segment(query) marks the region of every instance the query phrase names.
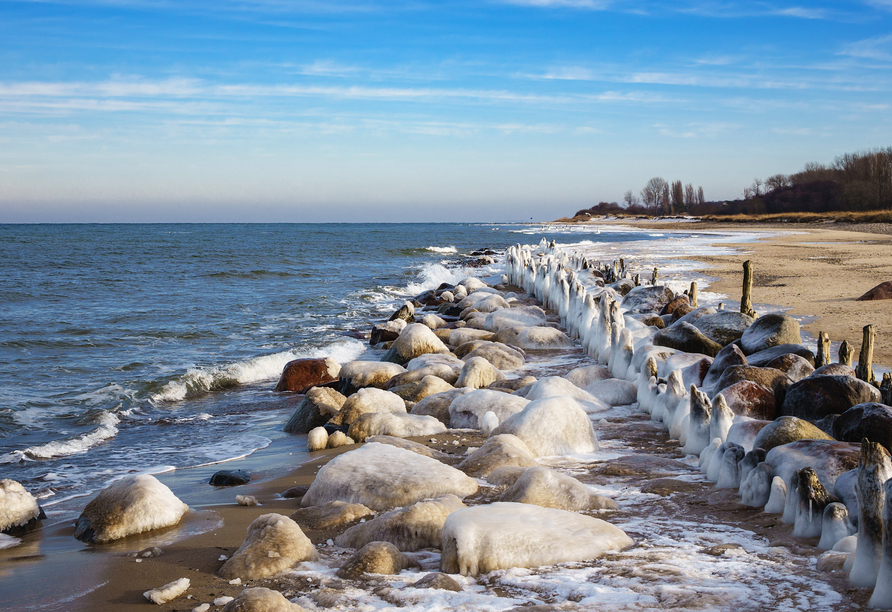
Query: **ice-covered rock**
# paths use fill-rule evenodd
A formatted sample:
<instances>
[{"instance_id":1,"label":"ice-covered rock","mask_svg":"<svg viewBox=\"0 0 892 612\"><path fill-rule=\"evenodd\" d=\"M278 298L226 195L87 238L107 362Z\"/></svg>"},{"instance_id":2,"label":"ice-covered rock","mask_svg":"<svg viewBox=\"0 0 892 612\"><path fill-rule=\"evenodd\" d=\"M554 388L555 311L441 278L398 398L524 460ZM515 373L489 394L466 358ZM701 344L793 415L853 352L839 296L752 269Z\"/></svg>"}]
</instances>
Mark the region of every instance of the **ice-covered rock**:
<instances>
[{"instance_id":1,"label":"ice-covered rock","mask_svg":"<svg viewBox=\"0 0 892 612\"><path fill-rule=\"evenodd\" d=\"M432 572L410 585L411 588L418 589L433 589L446 590L456 592L462 592L463 588L455 579L446 574L439 572Z\"/></svg>"},{"instance_id":2,"label":"ice-covered rock","mask_svg":"<svg viewBox=\"0 0 892 612\"><path fill-rule=\"evenodd\" d=\"M420 567L418 563L401 552L392 544L388 542L371 542L359 550L347 560L337 573L338 578L353 579L359 579L368 574L390 575L397 574L405 569Z\"/></svg>"},{"instance_id":3,"label":"ice-covered rock","mask_svg":"<svg viewBox=\"0 0 892 612\"><path fill-rule=\"evenodd\" d=\"M796 471L808 467L813 468L825 488L832 491L838 476L858 465L860 445L829 440L801 440L781 446L777 446L768 452L765 460L787 484Z\"/></svg>"},{"instance_id":4,"label":"ice-covered rock","mask_svg":"<svg viewBox=\"0 0 892 612\"><path fill-rule=\"evenodd\" d=\"M527 445L516 436L508 434L496 434L489 438L485 444L476 450L458 465L459 469L472 476L479 477L485 477L495 470L506 466L527 468L537 465L534 455Z\"/></svg>"},{"instance_id":5,"label":"ice-covered rock","mask_svg":"<svg viewBox=\"0 0 892 612\"><path fill-rule=\"evenodd\" d=\"M351 425L361 414L374 413L390 413L407 414L405 401L393 392L371 387L362 389L347 398L340 411L329 421L334 425Z\"/></svg>"},{"instance_id":6,"label":"ice-covered rock","mask_svg":"<svg viewBox=\"0 0 892 612\"><path fill-rule=\"evenodd\" d=\"M449 406L449 423L451 428L461 428L480 429L483 416L488 412L493 412L500 422L519 412L529 404L529 400L518 396L486 389L479 389L455 398Z\"/></svg>"},{"instance_id":7,"label":"ice-covered rock","mask_svg":"<svg viewBox=\"0 0 892 612\"><path fill-rule=\"evenodd\" d=\"M290 516L291 519L309 529L318 530L328 530L349 523L374 514L370 509L361 504L338 501L332 501L325 504L303 508L299 509Z\"/></svg>"},{"instance_id":8,"label":"ice-covered rock","mask_svg":"<svg viewBox=\"0 0 892 612\"><path fill-rule=\"evenodd\" d=\"M609 406L631 405L637 401L637 386L633 383L626 380L612 378L603 380L595 381L584 387L585 391L593 396L600 401Z\"/></svg>"},{"instance_id":9,"label":"ice-covered rock","mask_svg":"<svg viewBox=\"0 0 892 612\"><path fill-rule=\"evenodd\" d=\"M524 503L570 511L584 511L594 509L618 509L617 504L609 498L592 493L585 485L573 477L556 472L548 468L539 466L527 469L501 497L499 501Z\"/></svg>"},{"instance_id":10,"label":"ice-covered rock","mask_svg":"<svg viewBox=\"0 0 892 612\"><path fill-rule=\"evenodd\" d=\"M324 425L330 418L338 413L346 400L346 397L334 389L325 387L313 387L307 391L305 396L295 409L289 420L283 428L285 432L294 434L307 433L314 428Z\"/></svg>"},{"instance_id":11,"label":"ice-covered rock","mask_svg":"<svg viewBox=\"0 0 892 612\"><path fill-rule=\"evenodd\" d=\"M475 356L466 359L466 363L455 385L457 387L467 387L475 389L480 389L488 386L494 382L505 378L504 374L483 357Z\"/></svg>"},{"instance_id":12,"label":"ice-covered rock","mask_svg":"<svg viewBox=\"0 0 892 612\"><path fill-rule=\"evenodd\" d=\"M338 456L320 469L313 483L300 502L302 506L320 505L334 500L361 503L376 511L387 510L425 499L451 493L462 498L477 492L477 483L462 472L433 459L391 445L368 443L361 447Z\"/></svg>"},{"instance_id":13,"label":"ice-covered rock","mask_svg":"<svg viewBox=\"0 0 892 612\"><path fill-rule=\"evenodd\" d=\"M496 332L505 328L516 328L541 326L545 324L547 320L546 314L539 306L519 306L495 311L485 317L484 329L492 332Z\"/></svg>"},{"instance_id":14,"label":"ice-covered rock","mask_svg":"<svg viewBox=\"0 0 892 612\"><path fill-rule=\"evenodd\" d=\"M417 551L426 548L439 548L443 525L451 513L466 507L457 496L449 494L432 500L421 501L407 507L392 510L364 523L354 525L334 540L338 546L359 549L371 542L380 541L390 542L403 552Z\"/></svg>"},{"instance_id":15,"label":"ice-covered rock","mask_svg":"<svg viewBox=\"0 0 892 612\"><path fill-rule=\"evenodd\" d=\"M164 585L164 586L152 589L143 593L145 598L154 603L160 605L179 597L187 591L191 584L189 578L182 578Z\"/></svg>"},{"instance_id":16,"label":"ice-covered rock","mask_svg":"<svg viewBox=\"0 0 892 612\"><path fill-rule=\"evenodd\" d=\"M339 430L334 432L328 437L327 448L332 449L357 443L351 438Z\"/></svg>"},{"instance_id":17,"label":"ice-covered rock","mask_svg":"<svg viewBox=\"0 0 892 612\"><path fill-rule=\"evenodd\" d=\"M462 395L469 393L475 390L468 388L461 388L434 394L424 398L411 408L410 414L428 415L436 418L446 425L450 426L450 415L449 408L453 400Z\"/></svg>"},{"instance_id":18,"label":"ice-covered rock","mask_svg":"<svg viewBox=\"0 0 892 612\"><path fill-rule=\"evenodd\" d=\"M597 398L587 391L578 387L563 377L550 376L541 378L528 389L524 396L530 401L548 398L563 397L574 398L586 412L591 413L601 412L608 409L608 405Z\"/></svg>"},{"instance_id":19,"label":"ice-covered rock","mask_svg":"<svg viewBox=\"0 0 892 612\"><path fill-rule=\"evenodd\" d=\"M246 588L234 598L224 604L219 612L305 612L304 608L291 602L280 592L262 587Z\"/></svg>"},{"instance_id":20,"label":"ice-covered rock","mask_svg":"<svg viewBox=\"0 0 892 612\"><path fill-rule=\"evenodd\" d=\"M448 353L449 349L433 332L430 328L422 324L409 324L400 334L386 354L382 357L382 361L396 363L402 365L423 354L436 353Z\"/></svg>"},{"instance_id":21,"label":"ice-covered rock","mask_svg":"<svg viewBox=\"0 0 892 612\"><path fill-rule=\"evenodd\" d=\"M737 417L728 432L727 440L737 443L748 452L756 448L755 441L760 431L771 422Z\"/></svg>"},{"instance_id":22,"label":"ice-covered rock","mask_svg":"<svg viewBox=\"0 0 892 612\"><path fill-rule=\"evenodd\" d=\"M730 310L723 310L697 318L692 324L709 338L723 347L739 339L743 334L753 323L754 319L748 315Z\"/></svg>"},{"instance_id":23,"label":"ice-covered rock","mask_svg":"<svg viewBox=\"0 0 892 612\"><path fill-rule=\"evenodd\" d=\"M573 341L561 330L549 327L532 326L522 328L511 343L523 349L553 349L568 348L573 346Z\"/></svg>"},{"instance_id":24,"label":"ice-covered rock","mask_svg":"<svg viewBox=\"0 0 892 612\"><path fill-rule=\"evenodd\" d=\"M606 367L601 365L593 365L589 366L584 366L576 368L564 376L565 378L576 386L584 389L593 383L611 378L610 370Z\"/></svg>"},{"instance_id":25,"label":"ice-covered rock","mask_svg":"<svg viewBox=\"0 0 892 612\"><path fill-rule=\"evenodd\" d=\"M745 355L750 355L779 345L790 344L797 344L801 342L800 326L797 320L788 315L777 313L769 313L759 317L745 330L740 339L740 345Z\"/></svg>"},{"instance_id":26,"label":"ice-covered rock","mask_svg":"<svg viewBox=\"0 0 892 612\"><path fill-rule=\"evenodd\" d=\"M393 363L366 361L353 361L342 366L339 375L338 391L346 395L354 393L360 388L373 387L383 389L390 379L407 371L403 366Z\"/></svg>"},{"instance_id":27,"label":"ice-covered rock","mask_svg":"<svg viewBox=\"0 0 892 612\"><path fill-rule=\"evenodd\" d=\"M818 548L822 550L831 550L840 540L853 534L854 530L848 518L848 511L844 504L838 502L828 503L824 510L822 518L821 537Z\"/></svg>"},{"instance_id":28,"label":"ice-covered rock","mask_svg":"<svg viewBox=\"0 0 892 612\"><path fill-rule=\"evenodd\" d=\"M787 390L780 413L784 415L794 416L814 422L829 415L843 413L855 405L870 402L881 402L881 394L877 388L856 378L848 376L816 376L812 375L791 385Z\"/></svg>"},{"instance_id":29,"label":"ice-covered rock","mask_svg":"<svg viewBox=\"0 0 892 612\"><path fill-rule=\"evenodd\" d=\"M374 413L367 413L359 416L349 427L348 436L357 442L362 442L371 436L383 435L397 437L407 437L438 434L446 431L446 426L435 417L422 415L408 414Z\"/></svg>"},{"instance_id":30,"label":"ice-covered rock","mask_svg":"<svg viewBox=\"0 0 892 612\"><path fill-rule=\"evenodd\" d=\"M324 427L319 426L311 430L307 435L307 450L311 452L322 450L327 447L329 439L329 435L327 431Z\"/></svg>"},{"instance_id":31,"label":"ice-covered rock","mask_svg":"<svg viewBox=\"0 0 892 612\"><path fill-rule=\"evenodd\" d=\"M771 422L761 429L754 441L754 447L762 448L768 451L776 447L800 440L832 440L832 438L810 422L791 416L782 416Z\"/></svg>"},{"instance_id":32,"label":"ice-covered rock","mask_svg":"<svg viewBox=\"0 0 892 612\"><path fill-rule=\"evenodd\" d=\"M876 582L876 586L868 603L869 607L884 609L892 609L892 481L886 481L883 487L885 500L882 515L883 534L882 539L882 553Z\"/></svg>"},{"instance_id":33,"label":"ice-covered rock","mask_svg":"<svg viewBox=\"0 0 892 612\"><path fill-rule=\"evenodd\" d=\"M432 330L441 328L446 326L447 322L440 317L432 314L428 314L423 317L421 322Z\"/></svg>"},{"instance_id":34,"label":"ice-covered rock","mask_svg":"<svg viewBox=\"0 0 892 612\"><path fill-rule=\"evenodd\" d=\"M177 498L170 489L151 475L144 474L124 478L100 492L98 496L88 503L75 525L75 537L83 541L100 544L106 543L128 536L171 526L177 524L188 510L188 506Z\"/></svg>"},{"instance_id":35,"label":"ice-covered rock","mask_svg":"<svg viewBox=\"0 0 892 612\"><path fill-rule=\"evenodd\" d=\"M469 342L476 341L481 341L486 342L490 341L493 336L493 331L464 327L450 330L448 342L450 346L459 347Z\"/></svg>"},{"instance_id":36,"label":"ice-covered rock","mask_svg":"<svg viewBox=\"0 0 892 612\"><path fill-rule=\"evenodd\" d=\"M218 571L216 575L228 580L239 578L243 580L255 580L273 576L292 567L298 563L316 558L316 549L294 520L279 514L271 513L262 515L253 521L248 528L246 538L240 547L224 564Z\"/></svg>"},{"instance_id":37,"label":"ice-covered rock","mask_svg":"<svg viewBox=\"0 0 892 612\"><path fill-rule=\"evenodd\" d=\"M42 511L36 500L19 482L9 479L1 479L0 484L0 534L25 528L31 523L42 517Z\"/></svg>"},{"instance_id":38,"label":"ice-covered rock","mask_svg":"<svg viewBox=\"0 0 892 612\"><path fill-rule=\"evenodd\" d=\"M633 545L633 540L620 529L602 520L580 514L532 505L507 502L498 502L492 504L472 507L453 512L447 519L443 529L442 542L441 570L449 574L478 575L501 569L531 568L560 563L585 561L597 558L606 552L623 550Z\"/></svg>"},{"instance_id":39,"label":"ice-covered rock","mask_svg":"<svg viewBox=\"0 0 892 612\"><path fill-rule=\"evenodd\" d=\"M884 446L888 449L892 449L892 407L884 404L870 402L856 405L842 413L833 421L833 432L835 437L842 441L859 442L865 437Z\"/></svg>"},{"instance_id":40,"label":"ice-covered rock","mask_svg":"<svg viewBox=\"0 0 892 612\"><path fill-rule=\"evenodd\" d=\"M671 326L658 331L653 338L653 345L672 348L689 353L703 354L714 358L721 351L722 346L705 335L698 329L692 325L684 322L677 322Z\"/></svg>"},{"instance_id":41,"label":"ice-covered rock","mask_svg":"<svg viewBox=\"0 0 892 612\"><path fill-rule=\"evenodd\" d=\"M886 503L885 482L892 478L892 460L888 451L882 445L865 440L861 446L858 467L858 476L856 490L859 508L857 544L849 577L850 584L857 587L875 587L882 558L884 529L883 514Z\"/></svg>"},{"instance_id":42,"label":"ice-covered rock","mask_svg":"<svg viewBox=\"0 0 892 612\"><path fill-rule=\"evenodd\" d=\"M522 351L499 342L489 342L476 347L465 355L466 361L475 358L483 358L494 367L502 371L509 371L517 369L523 366L525 362L525 356Z\"/></svg>"},{"instance_id":43,"label":"ice-covered rock","mask_svg":"<svg viewBox=\"0 0 892 612\"><path fill-rule=\"evenodd\" d=\"M420 381L408 383L398 386L392 387L388 390L395 393L408 402L416 403L429 396L450 390L455 387L438 376L426 375Z\"/></svg>"},{"instance_id":44,"label":"ice-covered rock","mask_svg":"<svg viewBox=\"0 0 892 612\"><path fill-rule=\"evenodd\" d=\"M535 456L545 456L596 452L598 448L598 441L587 414L574 399L567 397L553 397L530 402L524 409L501 423L493 434L512 434L523 440Z\"/></svg>"}]
</instances>

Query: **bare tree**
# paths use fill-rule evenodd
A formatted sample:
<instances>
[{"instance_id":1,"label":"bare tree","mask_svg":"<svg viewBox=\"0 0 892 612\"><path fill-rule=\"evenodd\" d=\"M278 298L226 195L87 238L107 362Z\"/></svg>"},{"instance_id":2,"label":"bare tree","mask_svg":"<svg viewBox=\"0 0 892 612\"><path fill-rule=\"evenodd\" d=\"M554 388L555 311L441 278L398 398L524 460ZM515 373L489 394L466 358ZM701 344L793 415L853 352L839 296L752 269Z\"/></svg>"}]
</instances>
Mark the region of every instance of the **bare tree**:
<instances>
[{"instance_id":1,"label":"bare tree","mask_svg":"<svg viewBox=\"0 0 892 612\"><path fill-rule=\"evenodd\" d=\"M765 187L766 193L790 186L790 180L788 176L783 174L775 174L765 179L764 183Z\"/></svg>"},{"instance_id":2,"label":"bare tree","mask_svg":"<svg viewBox=\"0 0 892 612\"><path fill-rule=\"evenodd\" d=\"M661 197L662 209L664 215L670 215L674 212L672 208L670 196L670 187L668 183L664 187Z\"/></svg>"},{"instance_id":3,"label":"bare tree","mask_svg":"<svg viewBox=\"0 0 892 612\"><path fill-rule=\"evenodd\" d=\"M684 200L685 206L688 210L689 209L696 204L694 186L690 183L685 186Z\"/></svg>"},{"instance_id":4,"label":"bare tree","mask_svg":"<svg viewBox=\"0 0 892 612\"><path fill-rule=\"evenodd\" d=\"M663 191L668 189L668 185L666 181L660 177L651 178L641 191L641 199L644 205L655 210L662 204Z\"/></svg>"},{"instance_id":5,"label":"bare tree","mask_svg":"<svg viewBox=\"0 0 892 612\"><path fill-rule=\"evenodd\" d=\"M760 178L755 178L751 190L754 197L760 197L762 194L761 189L763 182Z\"/></svg>"},{"instance_id":6,"label":"bare tree","mask_svg":"<svg viewBox=\"0 0 892 612\"><path fill-rule=\"evenodd\" d=\"M697 196L697 200L698 204L702 205L705 204L705 195L702 186L699 186L698 189Z\"/></svg>"},{"instance_id":7,"label":"bare tree","mask_svg":"<svg viewBox=\"0 0 892 612\"><path fill-rule=\"evenodd\" d=\"M671 202L674 211L679 211L684 209L684 188L681 180L677 180L672 183L670 192Z\"/></svg>"},{"instance_id":8,"label":"bare tree","mask_svg":"<svg viewBox=\"0 0 892 612\"><path fill-rule=\"evenodd\" d=\"M638 198L634 195L631 189L624 193L623 199L626 205L626 207L630 207L638 204L639 202Z\"/></svg>"}]
</instances>

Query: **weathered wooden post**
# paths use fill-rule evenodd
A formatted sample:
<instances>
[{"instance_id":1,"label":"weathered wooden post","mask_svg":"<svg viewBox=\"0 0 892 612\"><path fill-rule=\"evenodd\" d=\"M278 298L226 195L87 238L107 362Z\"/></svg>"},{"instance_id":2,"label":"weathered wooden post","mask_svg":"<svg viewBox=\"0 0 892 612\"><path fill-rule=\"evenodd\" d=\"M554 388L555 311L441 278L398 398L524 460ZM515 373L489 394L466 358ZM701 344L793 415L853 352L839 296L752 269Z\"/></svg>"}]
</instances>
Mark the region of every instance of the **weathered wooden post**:
<instances>
[{"instance_id":1,"label":"weathered wooden post","mask_svg":"<svg viewBox=\"0 0 892 612\"><path fill-rule=\"evenodd\" d=\"M634 283L636 287L640 286L640 274L635 274L634 279Z\"/></svg>"},{"instance_id":2,"label":"weathered wooden post","mask_svg":"<svg viewBox=\"0 0 892 612\"><path fill-rule=\"evenodd\" d=\"M656 267L654 267L651 282L652 286L656 286L658 278L658 272Z\"/></svg>"},{"instance_id":3,"label":"weathered wooden post","mask_svg":"<svg viewBox=\"0 0 892 612\"><path fill-rule=\"evenodd\" d=\"M817 351L815 357L815 367L818 368L830 364L830 341L829 334L823 331L819 333L819 337L817 345Z\"/></svg>"},{"instance_id":4,"label":"weathered wooden post","mask_svg":"<svg viewBox=\"0 0 892 612\"><path fill-rule=\"evenodd\" d=\"M884 373L880 386L881 398L882 396L881 403L888 405L892 405L892 376L888 373Z\"/></svg>"},{"instance_id":5,"label":"weathered wooden post","mask_svg":"<svg viewBox=\"0 0 892 612\"><path fill-rule=\"evenodd\" d=\"M841 344L838 351L839 363L851 367L853 363L854 349L848 342L846 339Z\"/></svg>"},{"instance_id":6,"label":"weathered wooden post","mask_svg":"<svg viewBox=\"0 0 892 612\"><path fill-rule=\"evenodd\" d=\"M744 274L743 281L743 289L740 307L740 312L747 315L755 318L756 314L752 307L753 268L751 260L746 260L743 265Z\"/></svg>"},{"instance_id":7,"label":"weathered wooden post","mask_svg":"<svg viewBox=\"0 0 892 612\"><path fill-rule=\"evenodd\" d=\"M872 383L876 380L874 374L872 367L873 352L875 340L875 331L874 327L871 323L863 328L863 337L858 366L856 369L856 376L860 379L868 383Z\"/></svg>"},{"instance_id":8,"label":"weathered wooden post","mask_svg":"<svg viewBox=\"0 0 892 612\"><path fill-rule=\"evenodd\" d=\"M689 299L690 303L693 308L698 308L698 290L696 281L692 281L690 286L689 295Z\"/></svg>"}]
</instances>

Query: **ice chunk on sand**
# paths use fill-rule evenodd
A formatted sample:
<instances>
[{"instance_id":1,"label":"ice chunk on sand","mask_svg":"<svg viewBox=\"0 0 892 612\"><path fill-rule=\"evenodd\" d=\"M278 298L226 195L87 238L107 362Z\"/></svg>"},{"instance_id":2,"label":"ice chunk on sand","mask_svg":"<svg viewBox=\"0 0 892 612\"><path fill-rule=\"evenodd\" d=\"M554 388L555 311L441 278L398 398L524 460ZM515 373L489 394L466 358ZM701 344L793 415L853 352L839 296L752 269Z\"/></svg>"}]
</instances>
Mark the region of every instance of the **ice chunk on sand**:
<instances>
[{"instance_id":1,"label":"ice chunk on sand","mask_svg":"<svg viewBox=\"0 0 892 612\"><path fill-rule=\"evenodd\" d=\"M221 610L221 612L303 612L304 608L289 601L280 592L262 587L246 588L234 599L230 597Z\"/></svg>"},{"instance_id":2,"label":"ice chunk on sand","mask_svg":"<svg viewBox=\"0 0 892 612\"><path fill-rule=\"evenodd\" d=\"M452 493L461 499L478 491L476 481L459 471L436 460L390 445L375 443L369 443L360 448L340 455L321 468L315 480L300 502L302 506L320 505L334 500L361 503L373 510L379 511L407 505L424 499Z\"/></svg>"},{"instance_id":3,"label":"ice chunk on sand","mask_svg":"<svg viewBox=\"0 0 892 612\"><path fill-rule=\"evenodd\" d=\"M187 578L182 578L157 588L144 592L144 596L153 603L161 605L178 597L184 593L190 587L190 580Z\"/></svg>"},{"instance_id":4,"label":"ice chunk on sand","mask_svg":"<svg viewBox=\"0 0 892 612\"><path fill-rule=\"evenodd\" d=\"M620 529L600 519L561 510L508 502L498 502L488 505L476 506L456 511L449 515L443 528L441 570L447 573L469 575L484 574L498 569L529 568L561 563L591 560L608 551L623 550L633 545L633 540Z\"/></svg>"}]
</instances>

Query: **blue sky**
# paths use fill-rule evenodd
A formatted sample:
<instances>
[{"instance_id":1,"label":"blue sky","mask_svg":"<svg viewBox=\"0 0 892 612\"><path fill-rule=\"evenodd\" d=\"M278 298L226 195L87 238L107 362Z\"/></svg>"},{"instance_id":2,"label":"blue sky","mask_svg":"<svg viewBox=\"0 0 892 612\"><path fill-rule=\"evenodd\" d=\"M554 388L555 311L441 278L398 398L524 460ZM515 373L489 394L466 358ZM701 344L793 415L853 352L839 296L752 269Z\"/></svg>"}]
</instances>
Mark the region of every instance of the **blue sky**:
<instances>
[{"instance_id":1,"label":"blue sky","mask_svg":"<svg viewBox=\"0 0 892 612\"><path fill-rule=\"evenodd\" d=\"M734 199L757 177L798 171L808 161L828 163L842 153L892 144L892 0L784 2L589 0L392 1L318 0L0 0L0 221L499 221L558 218L602 201L619 201L628 188L637 193L653 175L703 186L708 199Z\"/></svg>"}]
</instances>

